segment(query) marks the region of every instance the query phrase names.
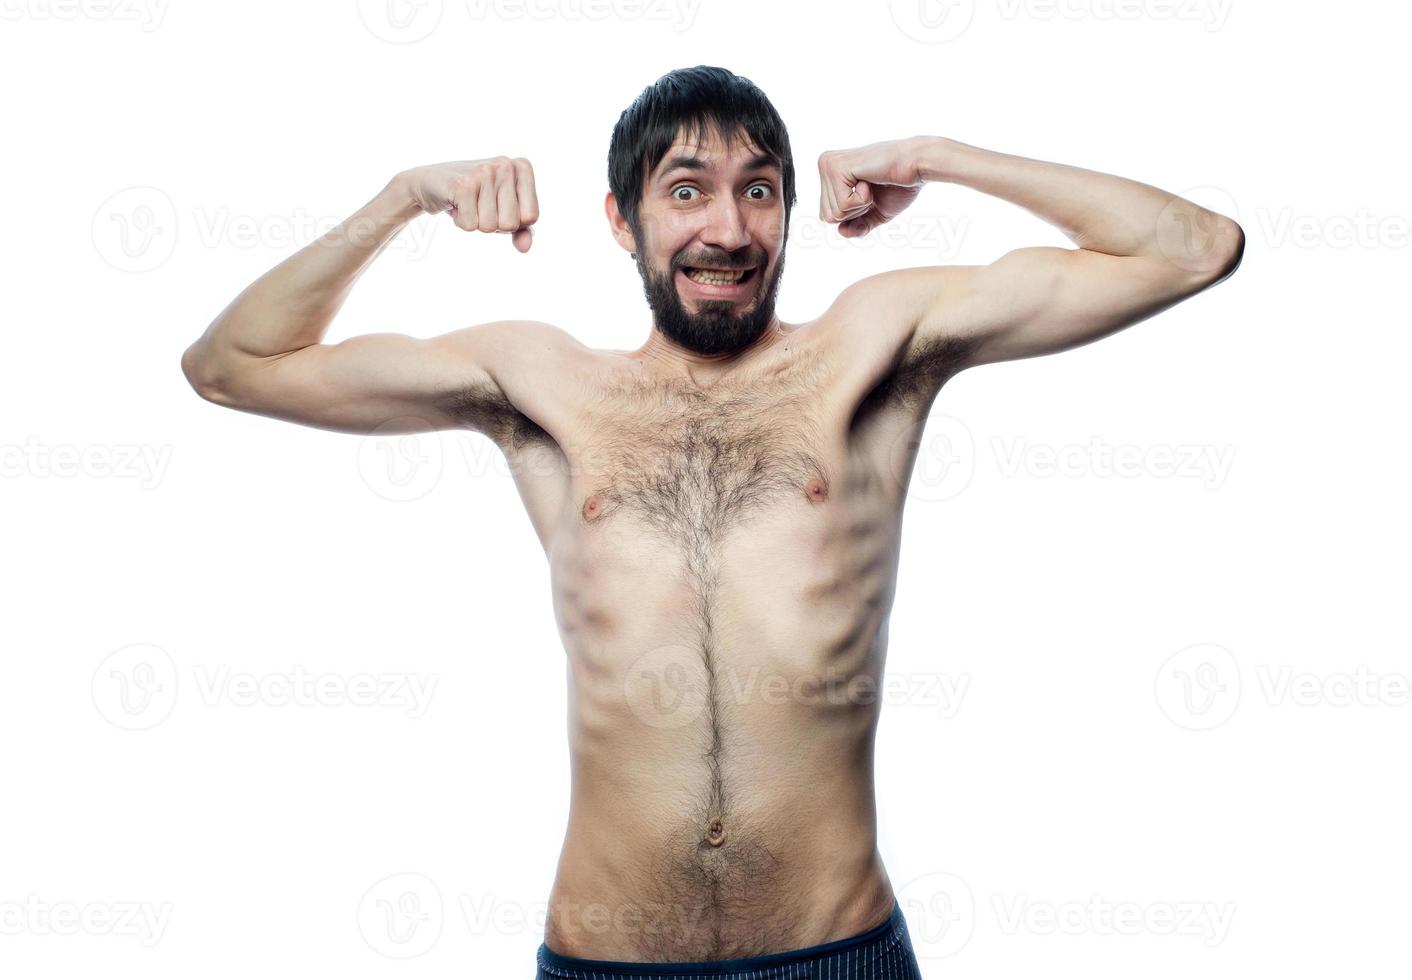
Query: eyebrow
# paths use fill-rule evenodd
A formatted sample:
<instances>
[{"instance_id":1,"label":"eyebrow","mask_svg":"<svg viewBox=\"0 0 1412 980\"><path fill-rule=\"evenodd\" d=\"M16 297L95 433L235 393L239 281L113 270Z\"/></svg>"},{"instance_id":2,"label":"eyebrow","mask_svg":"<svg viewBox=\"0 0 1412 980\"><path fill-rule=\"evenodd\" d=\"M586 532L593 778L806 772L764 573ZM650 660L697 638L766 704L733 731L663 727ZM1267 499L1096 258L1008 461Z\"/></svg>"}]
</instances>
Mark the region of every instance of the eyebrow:
<instances>
[{"instance_id":1,"label":"eyebrow","mask_svg":"<svg viewBox=\"0 0 1412 980\"><path fill-rule=\"evenodd\" d=\"M711 169L711 165L704 159L698 156L680 154L670 158L658 179L659 183L678 170L703 171ZM765 168L779 169L779 164L773 156L767 153L760 153L751 158L744 169L749 170L754 170Z\"/></svg>"}]
</instances>

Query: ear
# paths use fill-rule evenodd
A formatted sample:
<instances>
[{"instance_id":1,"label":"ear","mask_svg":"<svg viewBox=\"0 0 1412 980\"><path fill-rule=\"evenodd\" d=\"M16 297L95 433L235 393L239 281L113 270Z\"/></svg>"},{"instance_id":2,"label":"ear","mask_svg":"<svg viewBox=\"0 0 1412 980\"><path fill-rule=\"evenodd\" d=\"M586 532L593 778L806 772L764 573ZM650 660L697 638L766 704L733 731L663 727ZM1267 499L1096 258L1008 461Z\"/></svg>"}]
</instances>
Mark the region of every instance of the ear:
<instances>
[{"instance_id":1,"label":"ear","mask_svg":"<svg viewBox=\"0 0 1412 980\"><path fill-rule=\"evenodd\" d=\"M605 212L609 221L611 230L615 239L627 252L637 252L637 244L634 236L626 220L619 210L614 193L610 191L605 198Z\"/></svg>"}]
</instances>

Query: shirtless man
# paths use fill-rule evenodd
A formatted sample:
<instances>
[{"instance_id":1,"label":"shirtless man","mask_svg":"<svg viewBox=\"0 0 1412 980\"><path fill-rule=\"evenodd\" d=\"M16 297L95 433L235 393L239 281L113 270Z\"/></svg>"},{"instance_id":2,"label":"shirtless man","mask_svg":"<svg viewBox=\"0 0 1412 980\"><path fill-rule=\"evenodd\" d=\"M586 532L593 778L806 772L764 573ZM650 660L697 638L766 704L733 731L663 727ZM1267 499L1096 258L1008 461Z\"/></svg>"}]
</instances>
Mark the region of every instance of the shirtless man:
<instances>
[{"instance_id":1,"label":"shirtless man","mask_svg":"<svg viewBox=\"0 0 1412 980\"><path fill-rule=\"evenodd\" d=\"M1223 279L1239 265L1244 236L1236 222L1150 186L1102 173L987 151L946 138L919 136L820 155L820 218L859 236L898 215L930 180L961 184L1018 204L1063 230L1077 248L1020 247L988 265L905 268L868 277L844 287L814 321L785 324L773 313L796 188L786 127L758 87L723 69L698 66L659 78L623 113L612 134L605 208L614 239L635 258L654 321L645 343L631 351L589 349L549 323L499 320L427 339L384 333L320 342L357 277L409 220L445 211L461 230L505 233L526 253L539 212L530 162L503 156L402 172L335 232L282 262L239 295L184 354L181 366L197 393L218 405L342 432L474 429L503 450L551 568L553 606L569 663L572 802L538 962L540 976L919 976L899 909L876 847L872 753L906 486L929 408L943 383L966 367L1071 349L1149 317Z\"/></svg>"}]
</instances>

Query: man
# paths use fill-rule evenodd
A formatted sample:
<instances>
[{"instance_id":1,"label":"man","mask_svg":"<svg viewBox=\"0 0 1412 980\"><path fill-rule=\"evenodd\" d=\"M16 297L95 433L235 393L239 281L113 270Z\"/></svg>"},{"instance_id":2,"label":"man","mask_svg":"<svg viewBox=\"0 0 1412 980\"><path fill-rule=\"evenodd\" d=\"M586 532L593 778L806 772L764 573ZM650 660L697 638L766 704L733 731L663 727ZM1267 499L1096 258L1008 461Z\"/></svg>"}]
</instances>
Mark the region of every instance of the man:
<instances>
[{"instance_id":1,"label":"man","mask_svg":"<svg viewBox=\"0 0 1412 980\"><path fill-rule=\"evenodd\" d=\"M906 268L848 284L814 321L785 324L773 312L796 187L788 133L773 107L754 84L723 69L700 66L661 77L622 114L611 137L606 211L614 239L635 258L654 323L636 351L590 350L551 324L515 321L488 322L429 339L377 333L327 345L320 341L358 275L411 218L447 211L460 229L507 233L527 252L539 213L530 163L506 156L404 171L326 241L308 246L250 285L183 355L183 370L200 395L219 405L344 432L473 429L504 451L551 568L553 604L570 666L571 809L539 958L540 976L918 976L905 926L877 851L871 758L906 485L929 406L946 380L970 366L1067 350L1136 323L1223 279L1239 265L1244 235L1233 221L1142 183L923 135L820 155L820 215L846 236L862 235L901 213L929 180L957 183L1012 201L1062 229L1078 248L1018 248L988 265Z\"/></svg>"}]
</instances>

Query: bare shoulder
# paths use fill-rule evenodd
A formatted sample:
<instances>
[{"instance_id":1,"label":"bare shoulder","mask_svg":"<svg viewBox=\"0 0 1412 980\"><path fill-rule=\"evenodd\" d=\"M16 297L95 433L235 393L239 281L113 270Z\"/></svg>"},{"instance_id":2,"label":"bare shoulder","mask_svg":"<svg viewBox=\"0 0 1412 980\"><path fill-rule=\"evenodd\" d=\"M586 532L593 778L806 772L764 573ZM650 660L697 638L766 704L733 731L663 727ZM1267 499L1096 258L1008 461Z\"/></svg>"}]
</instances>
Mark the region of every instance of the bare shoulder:
<instances>
[{"instance_id":1,"label":"bare shoulder","mask_svg":"<svg viewBox=\"0 0 1412 980\"><path fill-rule=\"evenodd\" d=\"M928 312L936 309L935 299L939 291L951 291L962 297L972 266L936 266L892 270L868 276L845 287L825 312L808 327L843 368L851 389L857 389L860 412L892 406L909 410L927 404L944 383L967 365L972 343L961 329L919 329Z\"/></svg>"},{"instance_id":2,"label":"bare shoulder","mask_svg":"<svg viewBox=\"0 0 1412 980\"><path fill-rule=\"evenodd\" d=\"M589 349L562 328L542 321L513 319L486 322L446 334L440 339L448 345L469 353L489 370L511 373L523 366L529 357L546 357L554 361L574 357Z\"/></svg>"},{"instance_id":3,"label":"bare shoulder","mask_svg":"<svg viewBox=\"0 0 1412 980\"><path fill-rule=\"evenodd\" d=\"M530 320L500 320L468 327L440 338L446 350L478 368L467 373L453 400L454 410L465 426L485 432L508 450L539 443L557 442L574 412L594 352L562 328L545 322Z\"/></svg>"}]
</instances>

